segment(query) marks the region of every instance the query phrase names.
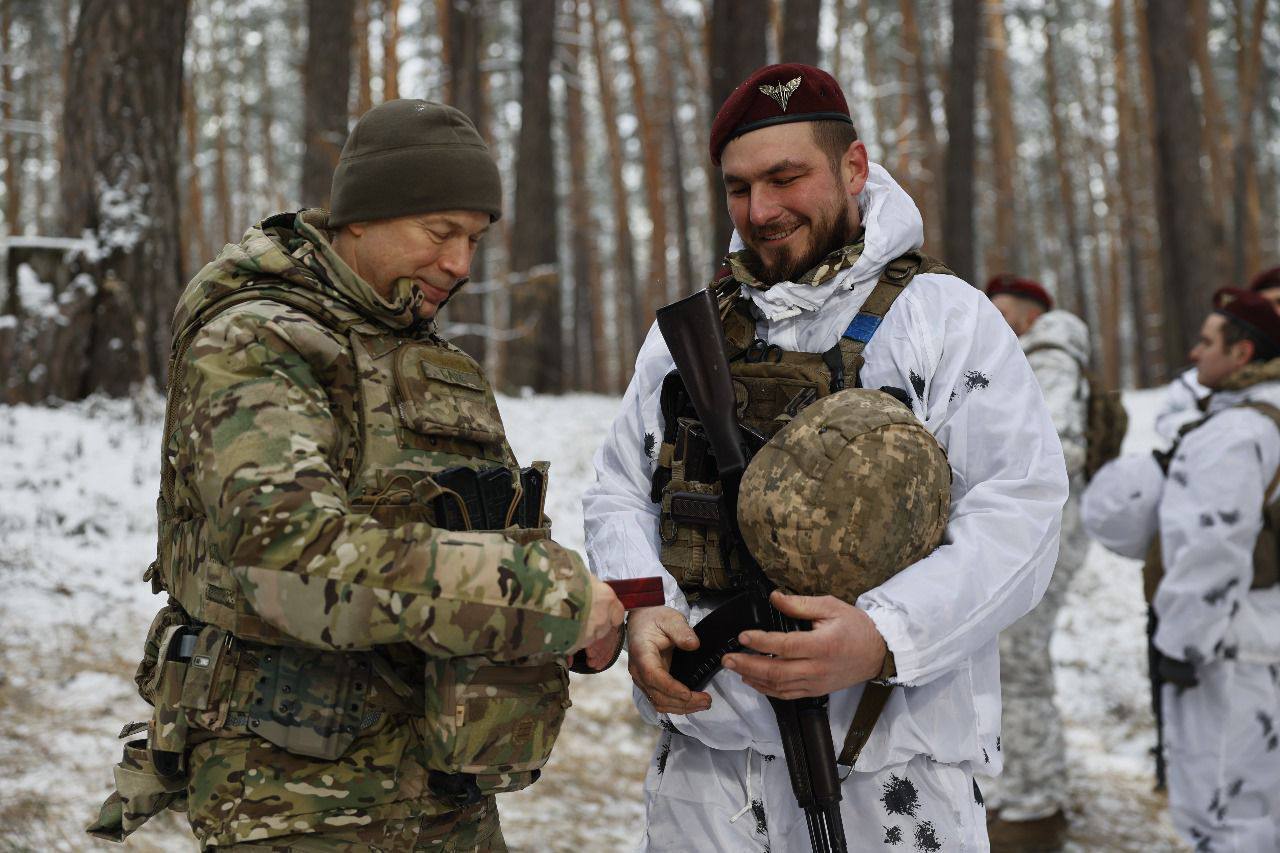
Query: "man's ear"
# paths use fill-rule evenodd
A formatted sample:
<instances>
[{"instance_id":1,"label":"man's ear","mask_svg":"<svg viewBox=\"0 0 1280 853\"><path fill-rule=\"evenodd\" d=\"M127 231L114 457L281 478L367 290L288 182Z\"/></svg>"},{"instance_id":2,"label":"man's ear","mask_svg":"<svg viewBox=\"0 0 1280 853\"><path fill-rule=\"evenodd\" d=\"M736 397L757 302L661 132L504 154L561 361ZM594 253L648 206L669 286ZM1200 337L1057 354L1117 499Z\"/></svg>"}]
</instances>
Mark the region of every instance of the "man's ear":
<instances>
[{"instance_id":1,"label":"man's ear","mask_svg":"<svg viewBox=\"0 0 1280 853\"><path fill-rule=\"evenodd\" d=\"M362 222L355 222L353 223L349 223L343 226L344 230L350 232L353 237L358 238L362 236L366 229L366 223Z\"/></svg>"},{"instance_id":2,"label":"man's ear","mask_svg":"<svg viewBox=\"0 0 1280 853\"><path fill-rule=\"evenodd\" d=\"M1256 344L1248 338L1245 338L1232 345L1230 354L1238 366L1243 366L1251 362L1256 354Z\"/></svg>"},{"instance_id":3,"label":"man's ear","mask_svg":"<svg viewBox=\"0 0 1280 853\"><path fill-rule=\"evenodd\" d=\"M842 176L847 192L854 197L861 193L867 181L869 170L869 161L864 143L860 140L854 140L844 154L841 161L842 169Z\"/></svg>"}]
</instances>

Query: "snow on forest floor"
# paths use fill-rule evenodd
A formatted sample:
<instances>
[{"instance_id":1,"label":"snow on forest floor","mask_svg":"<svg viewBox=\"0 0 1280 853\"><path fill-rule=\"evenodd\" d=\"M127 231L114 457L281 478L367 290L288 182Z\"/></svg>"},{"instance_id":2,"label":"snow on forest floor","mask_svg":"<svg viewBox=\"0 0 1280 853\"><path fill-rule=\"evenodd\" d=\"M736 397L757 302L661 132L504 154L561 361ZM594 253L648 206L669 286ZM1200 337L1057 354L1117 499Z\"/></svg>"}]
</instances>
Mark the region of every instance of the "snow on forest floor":
<instances>
[{"instance_id":1,"label":"snow on forest floor","mask_svg":"<svg viewBox=\"0 0 1280 853\"><path fill-rule=\"evenodd\" d=\"M154 515L162 402L153 396L138 401L96 400L56 408L0 407L0 828L0 851L112 849L81 832L107 793L120 747L114 736L125 722L146 718L146 707L135 693L132 677L148 622L160 603L140 577L154 554ZM1073 851L1179 851L1161 799L1151 793L1150 749L1154 741L1145 670L1144 608L1137 565L1094 548L1071 590L1053 650L1068 729ZM598 677L574 677L572 710L543 779L529 790L500 797L505 834L513 850L609 851L631 849L643 826L642 782L656 736L634 713L624 664ZM552 461L548 510L561 543L582 547L581 493L592 477L590 460L617 408L613 398L578 395L499 400L519 459ZM181 815L166 812L131 837L125 849L139 851L195 850ZM1154 395L1143 391L1126 398L1134 421L1129 449L1150 446Z\"/></svg>"}]
</instances>

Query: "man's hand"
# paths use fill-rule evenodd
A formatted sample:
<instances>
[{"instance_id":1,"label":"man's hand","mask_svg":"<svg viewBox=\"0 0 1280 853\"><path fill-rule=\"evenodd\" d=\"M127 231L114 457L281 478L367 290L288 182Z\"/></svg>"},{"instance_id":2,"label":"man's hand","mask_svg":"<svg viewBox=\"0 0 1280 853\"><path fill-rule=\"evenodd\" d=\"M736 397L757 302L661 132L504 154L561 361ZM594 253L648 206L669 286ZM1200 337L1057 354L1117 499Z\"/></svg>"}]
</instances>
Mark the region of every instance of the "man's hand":
<instances>
[{"instance_id":1,"label":"man's hand","mask_svg":"<svg viewBox=\"0 0 1280 853\"><path fill-rule=\"evenodd\" d=\"M886 644L869 616L861 610L833 596L794 596L775 591L770 598L772 605L785 615L811 621L813 630L792 632L745 631L738 637L743 646L770 657L740 653L725 655L723 665L741 676L747 685L771 697L790 699L825 695L871 679L881 672L887 650Z\"/></svg>"},{"instance_id":2,"label":"man's hand","mask_svg":"<svg viewBox=\"0 0 1280 853\"><path fill-rule=\"evenodd\" d=\"M593 576L591 580L592 601L586 629L579 642L567 653L570 657L579 650L585 648L589 649L610 639L615 643L625 612L613 589L604 582ZM612 644L609 649L610 654L613 649Z\"/></svg>"},{"instance_id":3,"label":"man's hand","mask_svg":"<svg viewBox=\"0 0 1280 853\"><path fill-rule=\"evenodd\" d=\"M690 652L698 647L699 640L683 615L670 607L658 606L632 610L628 623L629 672L634 682L646 695L659 713L684 715L709 709L712 704L708 693L692 691L670 676L669 671L672 654L675 646Z\"/></svg>"}]
</instances>

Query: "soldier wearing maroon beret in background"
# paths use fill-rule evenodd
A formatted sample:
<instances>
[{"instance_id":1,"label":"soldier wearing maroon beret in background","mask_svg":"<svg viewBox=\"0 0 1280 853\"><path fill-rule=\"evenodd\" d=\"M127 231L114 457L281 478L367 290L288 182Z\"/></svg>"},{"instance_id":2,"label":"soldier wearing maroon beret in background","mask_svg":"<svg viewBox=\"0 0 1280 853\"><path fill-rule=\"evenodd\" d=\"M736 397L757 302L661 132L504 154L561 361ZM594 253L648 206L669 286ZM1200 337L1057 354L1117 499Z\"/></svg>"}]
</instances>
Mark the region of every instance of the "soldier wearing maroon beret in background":
<instances>
[{"instance_id":1,"label":"soldier wearing maroon beret in background","mask_svg":"<svg viewBox=\"0 0 1280 853\"><path fill-rule=\"evenodd\" d=\"M1090 389L1086 374L1090 353L1089 331L1080 317L1054 307L1053 297L1037 281L1012 275L997 275L988 282L986 293L1014 331L1040 385L1060 439L1071 484L1071 496L1064 508L1061 543L1053 578L1040 605L1000 635L1003 775L987 787L988 829L992 851L1060 850L1066 838L1067 775L1061 715L1055 703L1050 647L1057 615L1072 579L1083 562L1089 542L1080 524L1078 500L1085 481L1087 411Z\"/></svg>"},{"instance_id":2,"label":"soldier wearing maroon beret in background","mask_svg":"<svg viewBox=\"0 0 1280 853\"><path fill-rule=\"evenodd\" d=\"M1157 414L1156 423L1157 432L1169 442L1173 442L1181 428L1199 419L1204 414L1201 405L1209 394L1209 390L1196 380L1197 368L1193 365L1178 376L1167 386L1162 404ZM1274 266L1257 273L1251 280L1247 289L1259 295L1280 310L1280 266Z\"/></svg>"},{"instance_id":3,"label":"soldier wearing maroon beret in background","mask_svg":"<svg viewBox=\"0 0 1280 853\"><path fill-rule=\"evenodd\" d=\"M946 539L936 550L851 602L829 595L773 595L774 607L812 623L812 630L784 634L748 630L737 637L749 653L729 654L704 691L691 692L667 672L673 648L695 648L693 625L733 594L736 573L724 571L716 541L693 520L671 511L676 488L700 485L690 417L663 391L674 364L661 334L651 329L611 433L595 459L598 480L583 499L592 570L609 579L664 574L666 605L634 611L628 625L629 656L637 706L645 720L664 728L646 783L645 850L808 851L811 842L791 784L770 699L829 695L830 733L843 760L840 810L849 850L986 850L985 815L973 772L1000 767L998 634L1034 607L1050 581L1067 481L1061 447L1034 376L1011 331L987 297L920 253L924 225L914 202L858 141L844 97L831 75L807 65L762 67L734 91L717 114L711 133L711 158L722 168L726 200L737 234L715 287L741 346L731 368L753 413L768 418L836 386L836 367L843 369L843 388L883 389L900 399L947 451L952 477ZM902 501L901 492L871 476L839 485L853 512L854 501ZM808 363L821 375L801 394L770 365ZM853 725L866 697L889 698L874 725ZM842 748L870 730L860 752ZM775 356L748 363L751 351ZM856 345L866 362L846 357Z\"/></svg>"},{"instance_id":4,"label":"soldier wearing maroon beret in background","mask_svg":"<svg viewBox=\"0 0 1280 853\"><path fill-rule=\"evenodd\" d=\"M1212 391L1200 421L1184 430L1172 449L1156 456L1124 456L1101 470L1084 497L1083 514L1087 529L1102 544L1129 557L1148 552L1146 581L1158 623L1152 639L1158 655L1169 804L1175 827L1197 851L1280 851L1280 572L1280 351L1280 315L1257 291L1220 289L1191 354L1201 384Z\"/></svg>"}]
</instances>

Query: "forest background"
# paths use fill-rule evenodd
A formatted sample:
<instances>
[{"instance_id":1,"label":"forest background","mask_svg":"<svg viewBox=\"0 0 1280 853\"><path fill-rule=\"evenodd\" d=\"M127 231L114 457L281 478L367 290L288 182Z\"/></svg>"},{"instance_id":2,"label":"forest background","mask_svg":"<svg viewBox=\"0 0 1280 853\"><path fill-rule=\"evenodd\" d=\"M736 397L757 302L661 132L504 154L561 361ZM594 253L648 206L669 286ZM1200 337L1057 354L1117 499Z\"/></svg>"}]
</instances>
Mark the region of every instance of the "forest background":
<instances>
[{"instance_id":1,"label":"forest background","mask_svg":"<svg viewBox=\"0 0 1280 853\"><path fill-rule=\"evenodd\" d=\"M1181 366L1214 288L1241 284L1280 255L1280 17L1276 0L297 0L0 0L0 229L5 260L0 288L0 403L70 400L164 382L172 308L183 283L223 245L272 212L326 204L332 168L352 121L372 105L395 96L452 102L471 115L491 144L503 174L507 213L476 259L474 277L444 313L444 332L484 362L496 385L506 390L620 392L656 307L704 285L727 246L730 231L720 179L705 150L711 118L733 85L766 61L802 61L828 68L844 86L860 137L920 205L926 226L925 248L975 285L1002 271L1038 278L1091 326L1098 372L1110 386L1151 386Z\"/></svg>"}]
</instances>

